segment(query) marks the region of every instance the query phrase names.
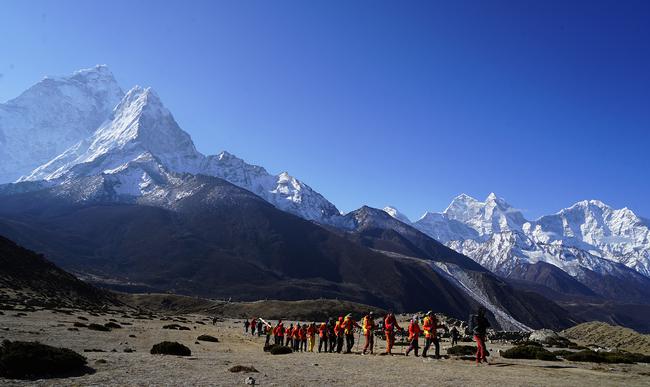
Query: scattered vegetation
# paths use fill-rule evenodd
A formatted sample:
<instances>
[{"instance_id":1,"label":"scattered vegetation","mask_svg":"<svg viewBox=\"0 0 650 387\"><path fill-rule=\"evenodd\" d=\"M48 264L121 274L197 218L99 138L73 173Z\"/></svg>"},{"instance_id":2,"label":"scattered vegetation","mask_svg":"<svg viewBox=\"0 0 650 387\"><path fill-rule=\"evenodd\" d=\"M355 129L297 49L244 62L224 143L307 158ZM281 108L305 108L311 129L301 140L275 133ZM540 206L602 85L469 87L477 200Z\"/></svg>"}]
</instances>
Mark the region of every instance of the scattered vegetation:
<instances>
[{"instance_id":1,"label":"scattered vegetation","mask_svg":"<svg viewBox=\"0 0 650 387\"><path fill-rule=\"evenodd\" d=\"M590 350L582 350L584 351L575 352L563 356L565 360L580 362L605 363L621 363L625 364L642 363L650 363L650 356L636 353L620 352L598 352Z\"/></svg>"},{"instance_id":2,"label":"scattered vegetation","mask_svg":"<svg viewBox=\"0 0 650 387\"><path fill-rule=\"evenodd\" d=\"M540 346L532 345L527 345L523 346L517 346L509 349L505 351L501 351L501 356L505 358L514 359L534 359L548 361L556 361L558 360L555 354L547 350Z\"/></svg>"},{"instance_id":3,"label":"scattered vegetation","mask_svg":"<svg viewBox=\"0 0 650 387\"><path fill-rule=\"evenodd\" d=\"M273 355L289 354L292 353L292 349L286 346L281 346L277 345L279 346L274 346L271 348L270 349L270 353Z\"/></svg>"},{"instance_id":4,"label":"scattered vegetation","mask_svg":"<svg viewBox=\"0 0 650 387\"><path fill-rule=\"evenodd\" d=\"M188 327L177 324L167 324L169 325L165 325L161 328L165 329L178 330L190 330L190 328Z\"/></svg>"},{"instance_id":5,"label":"scattered vegetation","mask_svg":"<svg viewBox=\"0 0 650 387\"><path fill-rule=\"evenodd\" d=\"M536 341L524 340L522 341L518 341L513 343L517 346L534 346L543 347L542 343Z\"/></svg>"},{"instance_id":6,"label":"scattered vegetation","mask_svg":"<svg viewBox=\"0 0 650 387\"><path fill-rule=\"evenodd\" d=\"M196 339L199 341L215 342L219 342L218 338L208 335L201 335Z\"/></svg>"},{"instance_id":7,"label":"scattered vegetation","mask_svg":"<svg viewBox=\"0 0 650 387\"><path fill-rule=\"evenodd\" d=\"M63 376L69 374L82 374L86 369L86 359L81 355L69 349L53 347L34 342L9 341L5 340L0 348L0 375L10 378L15 378L26 379L59 376Z\"/></svg>"},{"instance_id":8,"label":"scattered vegetation","mask_svg":"<svg viewBox=\"0 0 650 387\"><path fill-rule=\"evenodd\" d=\"M253 372L258 372L254 367L250 366L247 366L237 365L230 368L229 371L235 373L242 372L246 373Z\"/></svg>"},{"instance_id":9,"label":"scattered vegetation","mask_svg":"<svg viewBox=\"0 0 650 387\"><path fill-rule=\"evenodd\" d=\"M94 323L92 323L87 326L87 328L90 330L99 331L103 331L105 332L110 331L110 328L103 325L98 324Z\"/></svg>"},{"instance_id":10,"label":"scattered vegetation","mask_svg":"<svg viewBox=\"0 0 650 387\"><path fill-rule=\"evenodd\" d=\"M152 354L174 355L179 356L191 356L191 350L184 345L176 342L165 341L154 345L150 351L151 355Z\"/></svg>"},{"instance_id":11,"label":"scattered vegetation","mask_svg":"<svg viewBox=\"0 0 650 387\"><path fill-rule=\"evenodd\" d=\"M448 355L457 356L471 356L476 354L477 349L478 348L474 346L462 345L456 345L458 346L454 346L447 349L447 353Z\"/></svg>"}]
</instances>

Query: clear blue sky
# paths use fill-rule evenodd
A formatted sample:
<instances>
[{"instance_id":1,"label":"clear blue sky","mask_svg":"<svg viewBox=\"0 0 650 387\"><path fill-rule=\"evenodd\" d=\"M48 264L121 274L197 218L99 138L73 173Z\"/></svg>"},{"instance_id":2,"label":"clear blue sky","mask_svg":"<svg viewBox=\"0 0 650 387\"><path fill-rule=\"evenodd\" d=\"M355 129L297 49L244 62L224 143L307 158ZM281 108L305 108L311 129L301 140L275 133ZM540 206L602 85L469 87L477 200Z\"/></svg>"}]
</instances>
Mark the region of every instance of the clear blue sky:
<instances>
[{"instance_id":1,"label":"clear blue sky","mask_svg":"<svg viewBox=\"0 0 650 387\"><path fill-rule=\"evenodd\" d=\"M61 75L100 63L107 63L125 90L136 84L154 87L202 152L212 154L224 149L275 173L286 170L310 184L345 212L366 204L377 207L393 204L414 219L426 210L443 210L453 197L463 192L483 199L492 190L526 212L529 218L556 211L581 199L597 198L617 207L627 206L650 218L650 1L374 1L3 1L0 8L0 102L12 98L45 75Z\"/></svg>"}]
</instances>

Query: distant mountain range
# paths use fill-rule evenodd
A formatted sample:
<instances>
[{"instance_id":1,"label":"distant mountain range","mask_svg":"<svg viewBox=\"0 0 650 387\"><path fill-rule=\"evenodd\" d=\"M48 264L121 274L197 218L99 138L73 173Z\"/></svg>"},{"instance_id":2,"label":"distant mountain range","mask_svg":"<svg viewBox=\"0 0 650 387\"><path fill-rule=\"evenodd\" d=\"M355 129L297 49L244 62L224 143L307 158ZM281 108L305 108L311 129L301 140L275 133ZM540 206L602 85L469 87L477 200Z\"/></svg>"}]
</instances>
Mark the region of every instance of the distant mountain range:
<instances>
[{"instance_id":1,"label":"distant mountain range","mask_svg":"<svg viewBox=\"0 0 650 387\"><path fill-rule=\"evenodd\" d=\"M169 291L212 297L265 298L343 298L400 310L436 309L462 319L477 305L487 306L496 324L508 329L567 326L577 321L569 312L546 298L648 303L650 293L648 224L629 210L614 210L597 201L582 202L557 214L531 221L494 194L481 202L462 194L442 213L429 213L413 223L391 206L381 210L365 207L344 215L317 191L285 172L275 176L226 152L211 156L201 155L153 90L136 86L124 94L106 66L98 66L69 76L43 80L12 101L0 106L0 179L8 184L0 185L0 233L34 250L46 253L52 260L86 279L119 289ZM48 112L40 112L38 106L48 106Z\"/></svg>"},{"instance_id":2,"label":"distant mountain range","mask_svg":"<svg viewBox=\"0 0 650 387\"><path fill-rule=\"evenodd\" d=\"M595 296L629 302L646 302L650 293L648 280L650 259L650 231L647 222L626 208L616 210L596 200L580 202L553 215L544 216L534 221L526 220L522 213L494 194L490 194L483 202L466 195L459 195L442 214L428 212L412 225L433 238L466 255L500 276L515 280L528 280L545 286L560 293L575 292L582 295ZM394 216L398 211L392 207L386 212Z\"/></svg>"}]
</instances>

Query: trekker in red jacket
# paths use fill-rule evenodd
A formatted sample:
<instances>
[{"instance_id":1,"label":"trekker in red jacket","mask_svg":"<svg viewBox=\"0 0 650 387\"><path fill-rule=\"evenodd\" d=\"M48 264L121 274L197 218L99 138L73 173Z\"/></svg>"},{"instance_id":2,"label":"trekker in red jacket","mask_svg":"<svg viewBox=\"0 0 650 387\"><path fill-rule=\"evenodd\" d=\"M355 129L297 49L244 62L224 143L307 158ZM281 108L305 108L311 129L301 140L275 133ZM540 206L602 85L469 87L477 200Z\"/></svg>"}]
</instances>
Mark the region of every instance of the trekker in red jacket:
<instances>
[{"instance_id":1,"label":"trekker in red jacket","mask_svg":"<svg viewBox=\"0 0 650 387\"><path fill-rule=\"evenodd\" d=\"M418 340L419 342L419 335L421 331L420 327L418 323L418 316L414 315L408 327L409 339L409 346L405 353L407 357L412 349L414 350L416 358L418 357L419 345Z\"/></svg>"},{"instance_id":2,"label":"trekker in red jacket","mask_svg":"<svg viewBox=\"0 0 650 387\"><path fill-rule=\"evenodd\" d=\"M386 339L386 354L392 355L392 348L394 344L395 336L395 329L402 330L402 329L398 324L396 319L392 311L389 311L384 320L384 331Z\"/></svg>"}]
</instances>

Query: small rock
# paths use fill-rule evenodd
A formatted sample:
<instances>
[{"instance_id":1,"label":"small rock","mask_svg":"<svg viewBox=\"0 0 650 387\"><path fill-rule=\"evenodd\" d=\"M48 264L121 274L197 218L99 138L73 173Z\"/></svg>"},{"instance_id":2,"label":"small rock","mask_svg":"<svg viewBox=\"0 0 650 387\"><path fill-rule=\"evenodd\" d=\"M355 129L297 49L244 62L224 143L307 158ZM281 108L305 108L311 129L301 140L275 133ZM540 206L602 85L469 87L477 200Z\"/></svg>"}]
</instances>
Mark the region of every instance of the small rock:
<instances>
[{"instance_id":1,"label":"small rock","mask_svg":"<svg viewBox=\"0 0 650 387\"><path fill-rule=\"evenodd\" d=\"M255 385L256 383L255 379L251 377L247 377L244 382L246 383L244 384L251 385Z\"/></svg>"}]
</instances>

